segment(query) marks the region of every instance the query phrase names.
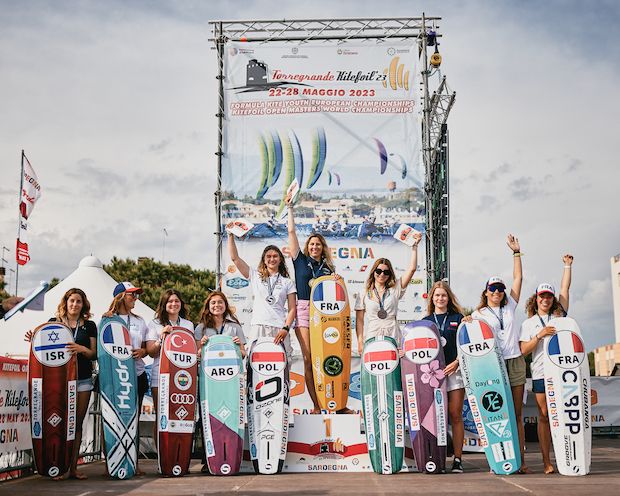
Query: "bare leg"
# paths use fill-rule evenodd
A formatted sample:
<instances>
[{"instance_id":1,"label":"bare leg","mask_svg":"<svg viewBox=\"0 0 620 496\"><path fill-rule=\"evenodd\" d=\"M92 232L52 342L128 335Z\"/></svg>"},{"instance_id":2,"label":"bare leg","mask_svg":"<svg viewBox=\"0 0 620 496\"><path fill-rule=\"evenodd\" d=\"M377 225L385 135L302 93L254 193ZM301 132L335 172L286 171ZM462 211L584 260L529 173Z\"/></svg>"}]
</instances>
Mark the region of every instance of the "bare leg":
<instances>
[{"instance_id":1,"label":"bare leg","mask_svg":"<svg viewBox=\"0 0 620 496\"><path fill-rule=\"evenodd\" d=\"M538 423L537 430L543 461L545 474L549 474L555 471L550 459L551 437L549 420L545 394L543 393L536 393L535 395L538 408Z\"/></svg>"},{"instance_id":2,"label":"bare leg","mask_svg":"<svg viewBox=\"0 0 620 496\"><path fill-rule=\"evenodd\" d=\"M519 470L520 473L529 473L531 472L525 464L525 437L524 426L522 416L524 385L512 386L512 393L517 425L520 449L521 457L521 466Z\"/></svg>"},{"instance_id":3,"label":"bare leg","mask_svg":"<svg viewBox=\"0 0 620 496\"><path fill-rule=\"evenodd\" d=\"M320 413L321 410L316 393L314 383L310 349L310 340L309 329L306 327L296 327L295 330L300 346L302 352L304 363L304 374L306 387L314 406L313 413Z\"/></svg>"},{"instance_id":4,"label":"bare leg","mask_svg":"<svg viewBox=\"0 0 620 496\"><path fill-rule=\"evenodd\" d=\"M465 393L465 389L457 389L448 392L448 401L449 415L452 428L452 432L454 456L458 458L462 458L462 454L464 438L464 426L462 414Z\"/></svg>"},{"instance_id":5,"label":"bare leg","mask_svg":"<svg viewBox=\"0 0 620 496\"><path fill-rule=\"evenodd\" d=\"M153 411L155 419L153 425L153 438L155 446L157 453L158 439L158 421L157 417L158 399L158 387L151 387L151 391L153 404Z\"/></svg>"}]
</instances>

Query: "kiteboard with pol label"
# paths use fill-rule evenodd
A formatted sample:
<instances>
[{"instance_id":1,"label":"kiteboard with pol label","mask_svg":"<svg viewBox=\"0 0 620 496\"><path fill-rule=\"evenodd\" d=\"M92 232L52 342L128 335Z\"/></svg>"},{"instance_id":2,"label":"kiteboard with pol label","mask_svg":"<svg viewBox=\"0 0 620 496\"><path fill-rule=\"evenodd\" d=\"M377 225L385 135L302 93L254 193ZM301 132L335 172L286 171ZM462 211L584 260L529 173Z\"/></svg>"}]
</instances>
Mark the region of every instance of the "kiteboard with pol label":
<instances>
[{"instance_id":1,"label":"kiteboard with pol label","mask_svg":"<svg viewBox=\"0 0 620 496\"><path fill-rule=\"evenodd\" d=\"M544 370L547 407L556 462L560 474L572 476L589 474L591 458L591 398L589 366L580 329L576 321L567 317L553 319L547 324L556 328L556 335L545 338L544 347Z\"/></svg>"},{"instance_id":2,"label":"kiteboard with pol label","mask_svg":"<svg viewBox=\"0 0 620 496\"><path fill-rule=\"evenodd\" d=\"M139 413L137 409L137 381L135 365L132 355L132 346L130 336L124 320L117 316L101 318L98 328L98 349L99 383L101 399L101 413L103 422L104 452L109 475L119 479L128 479L135 475L137 462L138 428Z\"/></svg>"},{"instance_id":3,"label":"kiteboard with pol label","mask_svg":"<svg viewBox=\"0 0 620 496\"><path fill-rule=\"evenodd\" d=\"M316 394L321 408L330 411L337 411L346 407L349 389L351 358L351 320L346 288L343 279L338 276L328 275L317 278L312 284L310 299L310 338L311 360Z\"/></svg>"},{"instance_id":4,"label":"kiteboard with pol label","mask_svg":"<svg viewBox=\"0 0 620 496\"><path fill-rule=\"evenodd\" d=\"M433 474L445 472L447 437L447 403L446 378L444 373L445 361L441 339L436 324L423 320L407 324L403 330L403 344L404 356L401 362L401 370L405 401L405 408L408 415L410 436L418 471Z\"/></svg>"},{"instance_id":5,"label":"kiteboard with pol label","mask_svg":"<svg viewBox=\"0 0 620 496\"><path fill-rule=\"evenodd\" d=\"M520 448L512 394L504 361L498 348L492 328L483 320L474 320L470 322L462 322L457 331L457 344L458 358L472 415L480 440L480 444L484 449L490 468L494 473L504 475L516 472L521 466Z\"/></svg>"},{"instance_id":6,"label":"kiteboard with pol label","mask_svg":"<svg viewBox=\"0 0 620 496\"><path fill-rule=\"evenodd\" d=\"M39 326L33 331L28 367L28 375L30 399L30 415L33 451L35 466L40 475L56 477L69 471L76 429L77 387L77 362L75 356L69 353L65 346L74 342L73 334L69 328L59 323L47 323Z\"/></svg>"},{"instance_id":7,"label":"kiteboard with pol label","mask_svg":"<svg viewBox=\"0 0 620 496\"><path fill-rule=\"evenodd\" d=\"M202 347L202 360L200 370L200 398L203 435L208 468L212 475L232 475L239 472L243 456L245 393L242 358L239 346L234 343L231 336L213 335Z\"/></svg>"},{"instance_id":8,"label":"kiteboard with pol label","mask_svg":"<svg viewBox=\"0 0 620 496\"><path fill-rule=\"evenodd\" d=\"M250 448L250 455L255 471L262 474L274 474L282 470L286 455L288 436L289 412L289 368L283 346L273 342L273 338L268 337L259 339L252 344L249 355L247 371L248 391L248 429Z\"/></svg>"},{"instance_id":9,"label":"kiteboard with pol label","mask_svg":"<svg viewBox=\"0 0 620 496\"><path fill-rule=\"evenodd\" d=\"M190 465L197 398L197 348L193 333L185 328L173 325L171 332L164 338L161 349L158 397L157 422L158 430L158 464L160 473L167 476L180 476L187 473Z\"/></svg>"},{"instance_id":10,"label":"kiteboard with pol label","mask_svg":"<svg viewBox=\"0 0 620 496\"><path fill-rule=\"evenodd\" d=\"M361 395L368 451L373 469L376 473L389 474L399 472L403 467L405 436L403 395L398 350L395 340L390 337L379 336L366 341L362 355L361 380Z\"/></svg>"}]
</instances>

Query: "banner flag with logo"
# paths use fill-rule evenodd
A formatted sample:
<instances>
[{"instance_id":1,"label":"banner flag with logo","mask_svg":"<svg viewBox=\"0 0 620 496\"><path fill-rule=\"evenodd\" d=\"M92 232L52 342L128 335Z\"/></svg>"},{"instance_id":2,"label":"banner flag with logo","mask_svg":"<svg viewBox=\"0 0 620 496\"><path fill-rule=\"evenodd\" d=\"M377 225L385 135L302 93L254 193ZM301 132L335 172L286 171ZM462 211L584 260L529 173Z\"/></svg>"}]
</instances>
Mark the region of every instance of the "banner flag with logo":
<instances>
[{"instance_id":1,"label":"banner flag with logo","mask_svg":"<svg viewBox=\"0 0 620 496\"><path fill-rule=\"evenodd\" d=\"M41 195L41 188L36 174L30 163L22 151L22 170L21 187L19 211L19 219L18 236L16 246L16 260L19 265L25 265L30 259L27 240L28 220L37 201Z\"/></svg>"}]
</instances>

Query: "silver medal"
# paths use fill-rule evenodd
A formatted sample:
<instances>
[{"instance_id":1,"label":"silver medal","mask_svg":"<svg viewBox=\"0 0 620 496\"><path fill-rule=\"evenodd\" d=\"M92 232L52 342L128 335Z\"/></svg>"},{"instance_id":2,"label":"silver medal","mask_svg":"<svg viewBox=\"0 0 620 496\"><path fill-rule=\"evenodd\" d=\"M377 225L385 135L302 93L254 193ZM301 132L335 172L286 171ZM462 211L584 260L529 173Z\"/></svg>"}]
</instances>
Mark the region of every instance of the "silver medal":
<instances>
[{"instance_id":1,"label":"silver medal","mask_svg":"<svg viewBox=\"0 0 620 496\"><path fill-rule=\"evenodd\" d=\"M269 305L273 305L275 302L275 297L271 295L270 295L266 297L265 300Z\"/></svg>"},{"instance_id":2,"label":"silver medal","mask_svg":"<svg viewBox=\"0 0 620 496\"><path fill-rule=\"evenodd\" d=\"M377 314L377 316L381 319L385 319L387 316L388 315L386 310L384 309L380 309Z\"/></svg>"}]
</instances>

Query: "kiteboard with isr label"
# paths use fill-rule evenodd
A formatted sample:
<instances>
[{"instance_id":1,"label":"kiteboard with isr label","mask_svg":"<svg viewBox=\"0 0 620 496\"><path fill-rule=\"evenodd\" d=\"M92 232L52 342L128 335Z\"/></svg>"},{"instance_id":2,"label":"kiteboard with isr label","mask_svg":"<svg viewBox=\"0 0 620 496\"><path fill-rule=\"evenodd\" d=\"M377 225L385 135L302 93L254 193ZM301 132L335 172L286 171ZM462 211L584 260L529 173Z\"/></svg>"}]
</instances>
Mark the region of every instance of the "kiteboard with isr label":
<instances>
[{"instance_id":1,"label":"kiteboard with isr label","mask_svg":"<svg viewBox=\"0 0 620 496\"><path fill-rule=\"evenodd\" d=\"M137 409L137 378L130 336L125 321L117 316L103 317L98 326L98 349L97 358L99 369L99 381L101 401L101 412L103 424L104 450L108 472L113 478L126 479L135 475L137 462L138 425L139 413Z\"/></svg>"},{"instance_id":2,"label":"kiteboard with isr label","mask_svg":"<svg viewBox=\"0 0 620 496\"><path fill-rule=\"evenodd\" d=\"M180 476L187 473L190 465L197 397L197 348L193 333L186 328L173 326L170 333L164 337L161 350L159 380L157 418L158 440L158 464L160 473L169 476Z\"/></svg>"},{"instance_id":3,"label":"kiteboard with isr label","mask_svg":"<svg viewBox=\"0 0 620 496\"><path fill-rule=\"evenodd\" d=\"M28 376L30 399L30 412L33 453L35 466L39 474L52 477L60 476L69 470L76 430L77 386L77 359L65 347L74 342L73 334L68 327L60 323L51 322L39 326L33 331L28 366Z\"/></svg>"},{"instance_id":4,"label":"kiteboard with isr label","mask_svg":"<svg viewBox=\"0 0 620 496\"><path fill-rule=\"evenodd\" d=\"M342 278L332 275L326 275L313 280L310 298L310 341L311 359L315 389L321 408L330 411L337 411L346 407L349 389L351 361L351 319L346 287Z\"/></svg>"},{"instance_id":5,"label":"kiteboard with isr label","mask_svg":"<svg viewBox=\"0 0 620 496\"><path fill-rule=\"evenodd\" d=\"M208 468L212 475L232 475L239 472L243 456L245 395L242 358L239 346L234 343L231 336L213 335L202 347L202 359L200 371L200 390L202 427Z\"/></svg>"},{"instance_id":6,"label":"kiteboard with isr label","mask_svg":"<svg viewBox=\"0 0 620 496\"><path fill-rule=\"evenodd\" d=\"M580 329L576 321L567 317L551 319L547 325L556 329L556 334L546 337L544 343L544 356L545 392L552 439L556 462L560 474L572 476L586 475L590 472L592 435L591 424L591 397L589 365Z\"/></svg>"},{"instance_id":7,"label":"kiteboard with isr label","mask_svg":"<svg viewBox=\"0 0 620 496\"><path fill-rule=\"evenodd\" d=\"M472 415L480 440L480 444L484 449L490 468L494 473L504 475L516 472L521 467L521 456L513 398L504 361L497 345L492 328L483 320L474 319L470 322L462 322L457 331L457 348L459 362Z\"/></svg>"}]
</instances>

